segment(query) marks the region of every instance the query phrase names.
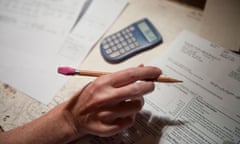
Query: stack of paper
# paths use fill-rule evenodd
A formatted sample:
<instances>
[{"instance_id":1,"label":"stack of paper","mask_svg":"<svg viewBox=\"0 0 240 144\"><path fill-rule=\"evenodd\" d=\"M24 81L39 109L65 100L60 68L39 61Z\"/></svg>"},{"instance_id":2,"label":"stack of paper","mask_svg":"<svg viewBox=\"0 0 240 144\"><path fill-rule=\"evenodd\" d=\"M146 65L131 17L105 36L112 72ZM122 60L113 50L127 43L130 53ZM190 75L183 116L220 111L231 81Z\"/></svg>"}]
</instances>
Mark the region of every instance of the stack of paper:
<instances>
[{"instance_id":1,"label":"stack of paper","mask_svg":"<svg viewBox=\"0 0 240 144\"><path fill-rule=\"evenodd\" d=\"M2 0L0 3L0 46L1 50L0 57L0 80L12 86L34 98L45 104L48 104L65 82L67 79L57 74L57 67L60 65L68 65L75 66L79 65L96 42L110 26L127 4L127 0L113 0L95 1L87 2L87 6L85 0L69 0L57 1L37 0L33 1L29 0L14 1ZM106 3L112 7L106 7Z\"/></svg>"}]
</instances>

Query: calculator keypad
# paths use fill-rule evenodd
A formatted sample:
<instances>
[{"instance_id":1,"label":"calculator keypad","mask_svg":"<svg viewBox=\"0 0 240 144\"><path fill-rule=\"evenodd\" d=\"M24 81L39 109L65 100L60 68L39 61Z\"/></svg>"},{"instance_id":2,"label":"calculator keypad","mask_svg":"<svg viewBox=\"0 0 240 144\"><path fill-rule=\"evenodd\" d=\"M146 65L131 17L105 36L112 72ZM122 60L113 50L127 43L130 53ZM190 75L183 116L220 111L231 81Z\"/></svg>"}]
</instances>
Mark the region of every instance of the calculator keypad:
<instances>
[{"instance_id":1,"label":"calculator keypad","mask_svg":"<svg viewBox=\"0 0 240 144\"><path fill-rule=\"evenodd\" d=\"M136 29L132 26L127 28L122 31L115 34L110 37L109 37L103 41L103 47L107 54L112 58L117 57L135 48L139 45L136 39L133 35L133 31Z\"/></svg>"}]
</instances>

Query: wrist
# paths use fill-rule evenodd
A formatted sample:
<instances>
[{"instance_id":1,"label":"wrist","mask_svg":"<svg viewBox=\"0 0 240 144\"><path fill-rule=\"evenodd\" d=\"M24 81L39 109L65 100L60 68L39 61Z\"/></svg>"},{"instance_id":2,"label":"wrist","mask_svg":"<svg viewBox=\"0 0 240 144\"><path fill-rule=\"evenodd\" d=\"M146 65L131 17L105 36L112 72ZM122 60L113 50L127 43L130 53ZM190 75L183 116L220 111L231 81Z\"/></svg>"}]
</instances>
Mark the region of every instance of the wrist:
<instances>
[{"instance_id":1,"label":"wrist","mask_svg":"<svg viewBox=\"0 0 240 144\"><path fill-rule=\"evenodd\" d=\"M25 144L39 143L44 144L63 144L68 143L75 140L81 136L83 136L76 132L76 130L74 127L74 123L68 118L71 118L70 114L67 113L64 109L64 103L59 105L44 115L36 119L31 122L24 125L8 131L1 133L0 134L0 143Z\"/></svg>"},{"instance_id":2,"label":"wrist","mask_svg":"<svg viewBox=\"0 0 240 144\"><path fill-rule=\"evenodd\" d=\"M36 127L34 131L38 131L38 133L32 137L38 138L42 138L41 137L45 140L38 140L42 142L39 143L49 144L63 144L71 142L75 137L76 135L74 130L67 120L66 120L64 112L64 104L60 104L38 119L37 118L34 122L33 120L33 126Z\"/></svg>"},{"instance_id":3,"label":"wrist","mask_svg":"<svg viewBox=\"0 0 240 144\"><path fill-rule=\"evenodd\" d=\"M75 121L72 115L69 111L65 109L65 104L67 103L62 103L56 107L47 114L48 119L49 119L53 120L49 123L51 124L55 134L55 131L57 131L56 138L54 139L58 139L60 140L59 143L64 142L64 143L68 143L77 139L83 136L84 136L84 134L80 132L77 128ZM57 137L58 136L60 137Z\"/></svg>"}]
</instances>

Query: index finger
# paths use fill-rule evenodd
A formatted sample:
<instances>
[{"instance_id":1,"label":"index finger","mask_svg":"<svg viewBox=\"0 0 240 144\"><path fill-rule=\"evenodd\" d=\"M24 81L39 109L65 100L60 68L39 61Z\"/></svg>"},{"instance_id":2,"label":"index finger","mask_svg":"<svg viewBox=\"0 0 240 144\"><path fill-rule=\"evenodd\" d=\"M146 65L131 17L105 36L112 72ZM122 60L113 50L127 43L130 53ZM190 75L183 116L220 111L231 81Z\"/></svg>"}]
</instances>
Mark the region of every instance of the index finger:
<instances>
[{"instance_id":1,"label":"index finger","mask_svg":"<svg viewBox=\"0 0 240 144\"><path fill-rule=\"evenodd\" d=\"M121 86L129 84L139 80L152 80L157 79L162 72L161 71L159 68L151 66L145 66L141 67L137 67L131 68L114 73L110 75L109 76L109 77L111 81L111 85L115 87L121 87Z\"/></svg>"}]
</instances>

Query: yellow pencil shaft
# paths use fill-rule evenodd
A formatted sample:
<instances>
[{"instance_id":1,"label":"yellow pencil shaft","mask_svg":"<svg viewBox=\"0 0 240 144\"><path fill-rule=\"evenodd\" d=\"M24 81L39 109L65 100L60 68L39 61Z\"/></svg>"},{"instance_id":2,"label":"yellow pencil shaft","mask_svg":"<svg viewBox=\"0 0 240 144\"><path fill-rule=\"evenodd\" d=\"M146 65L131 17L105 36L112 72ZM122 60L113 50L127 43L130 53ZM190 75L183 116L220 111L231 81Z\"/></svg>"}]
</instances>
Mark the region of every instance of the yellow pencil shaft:
<instances>
[{"instance_id":1,"label":"yellow pencil shaft","mask_svg":"<svg viewBox=\"0 0 240 144\"><path fill-rule=\"evenodd\" d=\"M108 74L112 74L109 72L105 72L93 71L85 70L82 70L78 71L79 76L80 75L87 76L97 77ZM160 77L162 76L158 77L155 81L154 79L155 82L170 83L176 83L183 82L183 81L172 78L166 77Z\"/></svg>"}]
</instances>

